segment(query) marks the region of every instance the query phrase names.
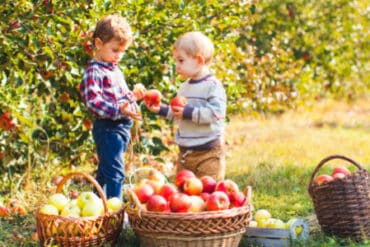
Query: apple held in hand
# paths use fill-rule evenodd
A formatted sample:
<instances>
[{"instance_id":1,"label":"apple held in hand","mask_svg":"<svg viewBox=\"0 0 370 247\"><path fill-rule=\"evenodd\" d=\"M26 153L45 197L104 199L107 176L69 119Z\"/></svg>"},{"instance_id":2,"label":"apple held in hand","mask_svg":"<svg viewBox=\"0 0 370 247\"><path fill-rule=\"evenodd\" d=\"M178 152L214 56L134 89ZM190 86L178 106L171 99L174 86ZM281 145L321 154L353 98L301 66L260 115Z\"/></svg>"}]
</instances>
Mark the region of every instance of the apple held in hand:
<instances>
[{"instance_id":1,"label":"apple held in hand","mask_svg":"<svg viewBox=\"0 0 370 247\"><path fill-rule=\"evenodd\" d=\"M181 191L183 188L183 186L186 181L191 178L195 178L196 177L194 173L192 171L185 169L183 169L176 174L175 179L175 184Z\"/></svg>"},{"instance_id":2,"label":"apple held in hand","mask_svg":"<svg viewBox=\"0 0 370 247\"><path fill-rule=\"evenodd\" d=\"M63 208L69 201L67 198L67 197L60 193L58 193L51 195L48 199L48 204L55 206L58 210L59 211L61 211Z\"/></svg>"},{"instance_id":3,"label":"apple held in hand","mask_svg":"<svg viewBox=\"0 0 370 247\"><path fill-rule=\"evenodd\" d=\"M170 210L169 203L163 196L159 195L152 195L149 199L146 204L146 207L148 211L161 212L169 212Z\"/></svg>"},{"instance_id":4,"label":"apple held in hand","mask_svg":"<svg viewBox=\"0 0 370 247\"><path fill-rule=\"evenodd\" d=\"M170 106L173 111L174 106L175 107L184 107L186 105L187 101L187 99L185 97L181 96L177 96L173 98L172 98L170 102Z\"/></svg>"},{"instance_id":5,"label":"apple held in hand","mask_svg":"<svg viewBox=\"0 0 370 247\"><path fill-rule=\"evenodd\" d=\"M217 184L216 180L213 177L205 175L206 176L202 176L200 179L203 185L203 192L210 193L214 192L215 188Z\"/></svg>"},{"instance_id":6,"label":"apple held in hand","mask_svg":"<svg viewBox=\"0 0 370 247\"><path fill-rule=\"evenodd\" d=\"M230 201L228 196L224 192L220 191L214 191L209 197L206 203L206 206L207 210L211 211L222 210L228 209L230 205Z\"/></svg>"},{"instance_id":7,"label":"apple held in hand","mask_svg":"<svg viewBox=\"0 0 370 247\"><path fill-rule=\"evenodd\" d=\"M174 194L170 197L169 202L170 208L172 212L189 212L192 205L192 201L190 197L190 196L187 195L179 192Z\"/></svg>"},{"instance_id":8,"label":"apple held in hand","mask_svg":"<svg viewBox=\"0 0 370 247\"><path fill-rule=\"evenodd\" d=\"M319 185L331 182L332 180L333 182L333 177L329 175L325 174L323 174L318 176L314 179L314 180L317 185Z\"/></svg>"},{"instance_id":9,"label":"apple held in hand","mask_svg":"<svg viewBox=\"0 0 370 247\"><path fill-rule=\"evenodd\" d=\"M203 190L203 185L201 181L201 180L196 177L192 177L185 181L183 185L183 190L186 194L191 195L200 195Z\"/></svg>"},{"instance_id":10,"label":"apple held in hand","mask_svg":"<svg viewBox=\"0 0 370 247\"><path fill-rule=\"evenodd\" d=\"M144 100L145 105L150 106L158 106L160 104L162 97L162 96L159 90L155 89L151 89L146 91L143 98Z\"/></svg>"},{"instance_id":11,"label":"apple held in hand","mask_svg":"<svg viewBox=\"0 0 370 247\"><path fill-rule=\"evenodd\" d=\"M352 175L351 174L351 173L346 167L342 166L337 166L333 169L332 174L333 178L336 173L341 173L345 175L346 176Z\"/></svg>"}]
</instances>

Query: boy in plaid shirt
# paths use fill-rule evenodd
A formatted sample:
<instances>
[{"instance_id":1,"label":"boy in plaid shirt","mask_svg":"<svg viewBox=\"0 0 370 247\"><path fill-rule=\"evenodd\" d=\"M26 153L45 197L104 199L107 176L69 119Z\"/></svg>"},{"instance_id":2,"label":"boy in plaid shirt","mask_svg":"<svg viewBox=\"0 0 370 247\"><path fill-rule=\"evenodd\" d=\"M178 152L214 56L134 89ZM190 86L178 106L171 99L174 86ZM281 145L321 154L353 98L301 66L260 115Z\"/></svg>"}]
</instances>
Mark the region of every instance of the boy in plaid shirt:
<instances>
[{"instance_id":1,"label":"boy in plaid shirt","mask_svg":"<svg viewBox=\"0 0 370 247\"><path fill-rule=\"evenodd\" d=\"M87 108L94 118L92 134L95 142L99 161L96 178L98 182L104 190L107 198L115 197L122 198L122 185L124 178L124 154L130 141L130 130L134 120L141 120L141 118L136 101L142 99L145 89L140 84L136 84L132 93L125 82L124 76L118 65L125 51L131 43L133 38L130 26L124 18L118 15L108 15L97 23L92 39L94 47L94 57L89 63L80 86L80 91L83 101Z\"/></svg>"}]
</instances>

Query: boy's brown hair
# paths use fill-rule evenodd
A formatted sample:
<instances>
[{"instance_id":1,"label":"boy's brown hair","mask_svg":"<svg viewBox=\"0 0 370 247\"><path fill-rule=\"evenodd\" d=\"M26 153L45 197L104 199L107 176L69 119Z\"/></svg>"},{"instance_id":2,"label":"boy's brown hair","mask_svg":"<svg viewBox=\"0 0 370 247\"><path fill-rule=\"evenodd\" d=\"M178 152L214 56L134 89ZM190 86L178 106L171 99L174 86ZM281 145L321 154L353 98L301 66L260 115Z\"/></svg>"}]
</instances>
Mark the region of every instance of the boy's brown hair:
<instances>
[{"instance_id":1,"label":"boy's brown hair","mask_svg":"<svg viewBox=\"0 0 370 247\"><path fill-rule=\"evenodd\" d=\"M121 16L117 14L112 14L106 16L97 23L95 30L92 37L93 41L98 38L104 43L108 42L114 39L123 44L127 45L131 43L133 39L132 31L130 26L126 19Z\"/></svg>"}]
</instances>

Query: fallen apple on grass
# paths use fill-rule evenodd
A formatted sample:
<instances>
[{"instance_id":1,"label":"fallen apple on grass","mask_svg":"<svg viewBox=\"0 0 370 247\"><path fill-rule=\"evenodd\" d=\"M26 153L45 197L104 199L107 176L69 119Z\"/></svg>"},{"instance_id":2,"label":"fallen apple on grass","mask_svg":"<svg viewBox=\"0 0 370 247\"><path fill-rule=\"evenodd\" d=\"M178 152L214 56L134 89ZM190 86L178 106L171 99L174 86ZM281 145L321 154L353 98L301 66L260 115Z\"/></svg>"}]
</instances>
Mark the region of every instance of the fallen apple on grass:
<instances>
[{"instance_id":1,"label":"fallen apple on grass","mask_svg":"<svg viewBox=\"0 0 370 247\"><path fill-rule=\"evenodd\" d=\"M170 106L173 112L174 110L175 112L174 107L184 107L186 105L187 101L187 99L183 96L175 96L175 97L171 99L170 104Z\"/></svg>"}]
</instances>

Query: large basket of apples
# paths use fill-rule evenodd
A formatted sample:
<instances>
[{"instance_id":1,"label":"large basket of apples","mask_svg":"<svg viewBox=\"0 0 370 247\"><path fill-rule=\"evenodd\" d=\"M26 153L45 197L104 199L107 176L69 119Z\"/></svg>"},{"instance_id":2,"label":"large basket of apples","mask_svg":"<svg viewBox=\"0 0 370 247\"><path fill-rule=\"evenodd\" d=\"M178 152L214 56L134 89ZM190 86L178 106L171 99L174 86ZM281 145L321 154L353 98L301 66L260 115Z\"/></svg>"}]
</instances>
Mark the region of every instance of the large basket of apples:
<instances>
[{"instance_id":1,"label":"large basket of apples","mask_svg":"<svg viewBox=\"0 0 370 247\"><path fill-rule=\"evenodd\" d=\"M141 246L145 246L156 247L156 246L179 247L185 246L190 247L208 247L220 246L237 247L245 231L246 227L249 223L251 215L251 209L250 200L252 191L251 187L247 187L244 192L240 191L238 185L230 179L227 179L217 182L210 176L196 177L193 172L186 170L182 170L176 174L174 183L144 179L135 184L132 188L128 189L129 200L126 209L131 227L139 237Z\"/></svg>"},{"instance_id":2,"label":"large basket of apples","mask_svg":"<svg viewBox=\"0 0 370 247\"><path fill-rule=\"evenodd\" d=\"M369 172L359 164L353 160L344 156L338 155L332 155L322 160L315 169L311 177L308 190L313 202L317 218L322 230L326 233L336 235L340 237L351 238L355 240L361 240L370 238L370 183ZM346 166L339 165L335 166L330 175L328 174L319 174L319 171L322 166L333 159L339 159L350 163L358 169L352 173Z\"/></svg>"},{"instance_id":3,"label":"large basket of apples","mask_svg":"<svg viewBox=\"0 0 370 247\"><path fill-rule=\"evenodd\" d=\"M65 176L59 183L57 187L56 192L48 197L48 202L37 209L36 214L37 233L41 246L53 246L53 245L70 247L75 246L101 246L107 243L115 244L122 230L124 217L124 212L125 206L121 198L114 197L107 200L101 187L93 177L87 174L79 172L74 172ZM93 191L84 191L78 194L75 199L70 199L62 193L63 185L72 177L84 178L94 186L99 194L100 198Z\"/></svg>"}]
</instances>

